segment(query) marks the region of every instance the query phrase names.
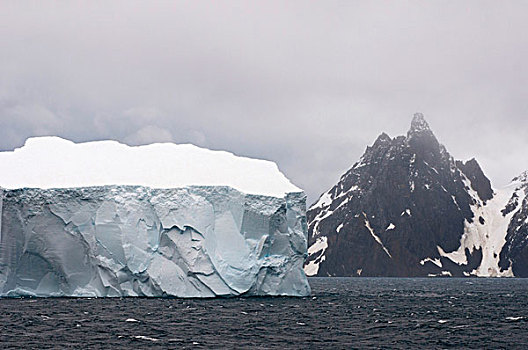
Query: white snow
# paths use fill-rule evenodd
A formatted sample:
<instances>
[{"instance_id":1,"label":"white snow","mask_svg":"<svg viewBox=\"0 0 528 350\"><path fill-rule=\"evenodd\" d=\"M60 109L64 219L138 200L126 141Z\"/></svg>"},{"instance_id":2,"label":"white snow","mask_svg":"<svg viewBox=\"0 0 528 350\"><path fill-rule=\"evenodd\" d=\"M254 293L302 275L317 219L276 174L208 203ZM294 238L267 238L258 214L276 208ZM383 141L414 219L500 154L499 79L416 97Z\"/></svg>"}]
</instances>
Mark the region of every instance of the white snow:
<instances>
[{"instance_id":1,"label":"white snow","mask_svg":"<svg viewBox=\"0 0 528 350\"><path fill-rule=\"evenodd\" d=\"M318 227L321 221L332 215L332 214L340 209L346 204L349 202L349 198L345 198L334 210L330 210L330 208L325 206L311 222L310 225L313 225L312 233L312 237L315 237L319 232ZM314 208L315 208L315 206L311 206L310 210Z\"/></svg>"},{"instance_id":2,"label":"white snow","mask_svg":"<svg viewBox=\"0 0 528 350\"><path fill-rule=\"evenodd\" d=\"M334 211L336 211L342 207L349 202L349 198L345 198L335 209Z\"/></svg>"},{"instance_id":3,"label":"white snow","mask_svg":"<svg viewBox=\"0 0 528 350\"><path fill-rule=\"evenodd\" d=\"M342 183L340 187L341 191L335 195L335 196L331 193L332 189L328 190L328 191L321 195L317 202L312 205L309 209L310 210L319 208L323 209L329 207L334 201L339 199L342 197L346 196L355 191L359 190L359 188L356 184L346 191L342 191ZM342 205L349 201L347 197L341 204Z\"/></svg>"},{"instance_id":4,"label":"white snow","mask_svg":"<svg viewBox=\"0 0 528 350\"><path fill-rule=\"evenodd\" d=\"M352 192L359 190L359 186L355 185L354 185L347 191L341 192L334 198L337 199L347 195Z\"/></svg>"},{"instance_id":5,"label":"white snow","mask_svg":"<svg viewBox=\"0 0 528 350\"><path fill-rule=\"evenodd\" d=\"M375 240L382 248L388 256L392 259L392 257L390 253L386 247L384 245L380 238L376 235L367 218L367 216L364 211L362 214L363 214L365 221L365 226L369 231L371 235Z\"/></svg>"},{"instance_id":6,"label":"white snow","mask_svg":"<svg viewBox=\"0 0 528 350\"><path fill-rule=\"evenodd\" d=\"M452 261L460 265L468 264L467 263L467 258L465 254L465 250L460 248L457 250L450 253L446 253L441 246L437 246L437 249L440 256L449 258Z\"/></svg>"},{"instance_id":7,"label":"white snow","mask_svg":"<svg viewBox=\"0 0 528 350\"><path fill-rule=\"evenodd\" d=\"M344 226L342 222L340 225L338 225L337 229L336 227L336 231L338 234L343 227Z\"/></svg>"},{"instance_id":8,"label":"white snow","mask_svg":"<svg viewBox=\"0 0 528 350\"><path fill-rule=\"evenodd\" d=\"M309 262L304 268L305 274L308 276L313 276L317 275L319 268L319 264L325 260L325 255L324 257L325 252L328 247L327 236L323 236L318 238L314 244L308 248L308 255L311 256L316 253L319 253L317 258Z\"/></svg>"},{"instance_id":9,"label":"white snow","mask_svg":"<svg viewBox=\"0 0 528 350\"><path fill-rule=\"evenodd\" d=\"M175 188L195 185L216 186L230 186L244 193L281 197L290 192L301 192L280 171L275 163L269 161L240 157L226 151L214 151L188 144L159 143L141 146L130 146L114 141L96 141L77 144L71 141L57 137L37 137L27 139L23 147L7 152L0 152L0 186L9 189L30 187L35 188L62 188L113 185L135 185L156 188Z\"/></svg>"},{"instance_id":10,"label":"white snow","mask_svg":"<svg viewBox=\"0 0 528 350\"><path fill-rule=\"evenodd\" d=\"M329 206L332 202L331 194L327 192L322 195L321 196L319 199L310 209L321 208Z\"/></svg>"},{"instance_id":11,"label":"white snow","mask_svg":"<svg viewBox=\"0 0 528 350\"><path fill-rule=\"evenodd\" d=\"M333 214L333 211L329 211L328 208L326 210L322 210L314 219L310 225L314 225L313 231L312 233L312 237L315 237L319 232L318 227L321 221L330 216Z\"/></svg>"},{"instance_id":12,"label":"white snow","mask_svg":"<svg viewBox=\"0 0 528 350\"><path fill-rule=\"evenodd\" d=\"M401 214L401 216L408 215L408 216L412 216L411 214L411 210L409 209L404 210Z\"/></svg>"},{"instance_id":13,"label":"white snow","mask_svg":"<svg viewBox=\"0 0 528 350\"><path fill-rule=\"evenodd\" d=\"M453 195L451 195L453 201L456 206L460 211L461 209L457 201L455 196Z\"/></svg>"},{"instance_id":14,"label":"white snow","mask_svg":"<svg viewBox=\"0 0 528 350\"><path fill-rule=\"evenodd\" d=\"M392 223L390 223L386 229L386 231L387 231L395 229L396 226Z\"/></svg>"},{"instance_id":15,"label":"white snow","mask_svg":"<svg viewBox=\"0 0 528 350\"><path fill-rule=\"evenodd\" d=\"M367 165L368 165L365 161L364 157L362 156L359 161L353 168L354 169L358 169L363 167Z\"/></svg>"},{"instance_id":16,"label":"white snow","mask_svg":"<svg viewBox=\"0 0 528 350\"><path fill-rule=\"evenodd\" d=\"M427 162L425 161L423 161L423 163L437 174L439 174L438 171Z\"/></svg>"},{"instance_id":17,"label":"white snow","mask_svg":"<svg viewBox=\"0 0 528 350\"><path fill-rule=\"evenodd\" d=\"M499 265L500 253L506 241L507 230L511 219L517 210L517 208L504 217L501 210L504 209L512 195L516 192L519 197L518 203L521 204L525 194L520 182L516 181L512 183L503 189L496 191L495 196L485 204L480 200L477 192L472 188L470 180L462 174L462 178L464 183L468 189L468 193L475 199L475 204L471 206L474 216L472 223L465 221L465 230L460 242L459 248L452 252L445 252L441 247L437 247L440 255L448 258L452 261L460 265L464 265L468 264L465 252L466 248L471 252L482 247L482 261L479 267L471 272L472 275L498 277L509 277L514 276L511 268L505 271L500 271ZM479 220L480 216L485 220L484 224L481 224Z\"/></svg>"},{"instance_id":18,"label":"white snow","mask_svg":"<svg viewBox=\"0 0 528 350\"><path fill-rule=\"evenodd\" d=\"M317 239L315 243L310 246L308 250L308 254L311 255L322 250L325 251L328 246L327 242L327 238L326 236L322 236Z\"/></svg>"},{"instance_id":19,"label":"white snow","mask_svg":"<svg viewBox=\"0 0 528 350\"><path fill-rule=\"evenodd\" d=\"M430 262L434 264L440 268L442 268L442 264L440 260L441 259L435 258L437 259L428 258L426 258L422 260L421 259L420 264L423 265L427 262Z\"/></svg>"}]
</instances>

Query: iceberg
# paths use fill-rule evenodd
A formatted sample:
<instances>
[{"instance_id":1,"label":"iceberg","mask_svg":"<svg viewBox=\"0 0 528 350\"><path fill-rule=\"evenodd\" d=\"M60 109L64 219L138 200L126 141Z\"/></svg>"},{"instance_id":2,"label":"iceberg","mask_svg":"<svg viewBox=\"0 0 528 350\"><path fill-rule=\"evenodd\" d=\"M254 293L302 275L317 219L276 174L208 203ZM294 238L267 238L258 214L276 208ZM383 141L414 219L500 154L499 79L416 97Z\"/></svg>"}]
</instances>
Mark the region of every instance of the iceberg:
<instances>
[{"instance_id":1,"label":"iceberg","mask_svg":"<svg viewBox=\"0 0 528 350\"><path fill-rule=\"evenodd\" d=\"M303 267L307 253L306 196L285 177L272 162L239 157L227 152L213 151L190 145L160 144L131 147L112 141L91 142L78 144L55 137L29 139L23 147L14 151L0 153L0 242L0 296L64 296L87 297L151 296L198 297L275 295L306 296L311 292Z\"/></svg>"}]
</instances>

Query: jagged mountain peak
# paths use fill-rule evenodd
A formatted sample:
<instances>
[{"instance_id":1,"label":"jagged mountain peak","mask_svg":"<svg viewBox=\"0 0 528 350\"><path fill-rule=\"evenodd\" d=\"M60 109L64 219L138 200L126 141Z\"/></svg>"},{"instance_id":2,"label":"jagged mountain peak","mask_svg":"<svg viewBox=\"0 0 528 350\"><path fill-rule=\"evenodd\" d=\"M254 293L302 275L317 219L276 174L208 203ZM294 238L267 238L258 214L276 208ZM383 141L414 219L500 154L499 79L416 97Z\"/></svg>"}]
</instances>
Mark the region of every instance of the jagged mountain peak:
<instances>
[{"instance_id":1,"label":"jagged mountain peak","mask_svg":"<svg viewBox=\"0 0 528 350\"><path fill-rule=\"evenodd\" d=\"M463 173L470 182L472 187L478 194L480 198L485 204L487 200L493 199L494 192L492 188L491 183L484 173L480 165L475 158L473 158L465 162L460 161L456 161L456 165Z\"/></svg>"},{"instance_id":2,"label":"jagged mountain peak","mask_svg":"<svg viewBox=\"0 0 528 350\"><path fill-rule=\"evenodd\" d=\"M477 161L474 157L464 162L465 165L469 165L471 164L478 165L478 162Z\"/></svg>"},{"instance_id":3,"label":"jagged mountain peak","mask_svg":"<svg viewBox=\"0 0 528 350\"><path fill-rule=\"evenodd\" d=\"M384 143L392 141L391 137L387 134L384 132L379 135L374 144Z\"/></svg>"},{"instance_id":4,"label":"jagged mountain peak","mask_svg":"<svg viewBox=\"0 0 528 350\"><path fill-rule=\"evenodd\" d=\"M425 131L431 131L429 125L425 119L424 115L421 113L415 113L411 123L411 127L409 131L409 133L413 133Z\"/></svg>"},{"instance_id":5,"label":"jagged mountain peak","mask_svg":"<svg viewBox=\"0 0 528 350\"><path fill-rule=\"evenodd\" d=\"M528 171L514 178L515 186L509 186L503 191L495 191L479 164L474 158L467 161L456 161L438 141L421 112L413 117L408 135L391 138L383 132L350 170L308 210L309 254L305 270L309 275L328 276L514 276L528 276L528 175Z\"/></svg>"},{"instance_id":6,"label":"jagged mountain peak","mask_svg":"<svg viewBox=\"0 0 528 350\"><path fill-rule=\"evenodd\" d=\"M442 151L441 146L436 137L430 128L422 113L416 113L412 119L411 126L406 136L405 143L413 149L420 157L430 162L431 162L435 159L441 158Z\"/></svg>"},{"instance_id":7,"label":"jagged mountain peak","mask_svg":"<svg viewBox=\"0 0 528 350\"><path fill-rule=\"evenodd\" d=\"M512 182L519 182L523 183L528 184L528 170L521 173L521 174L513 179Z\"/></svg>"}]
</instances>

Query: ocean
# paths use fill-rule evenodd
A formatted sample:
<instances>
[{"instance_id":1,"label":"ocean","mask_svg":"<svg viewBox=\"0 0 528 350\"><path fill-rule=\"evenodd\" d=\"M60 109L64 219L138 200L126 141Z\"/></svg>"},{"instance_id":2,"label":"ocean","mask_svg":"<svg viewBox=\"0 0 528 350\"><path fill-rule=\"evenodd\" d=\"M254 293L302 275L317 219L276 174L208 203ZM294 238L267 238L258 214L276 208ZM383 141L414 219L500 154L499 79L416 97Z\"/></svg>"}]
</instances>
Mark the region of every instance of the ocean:
<instances>
[{"instance_id":1,"label":"ocean","mask_svg":"<svg viewBox=\"0 0 528 350\"><path fill-rule=\"evenodd\" d=\"M309 278L313 296L302 298L278 297L227 298L215 299L117 298L102 299L70 298L42 298L0 299L0 348L5 349L25 348L40 349L132 349L407 349L528 349L528 279L432 278Z\"/></svg>"}]
</instances>

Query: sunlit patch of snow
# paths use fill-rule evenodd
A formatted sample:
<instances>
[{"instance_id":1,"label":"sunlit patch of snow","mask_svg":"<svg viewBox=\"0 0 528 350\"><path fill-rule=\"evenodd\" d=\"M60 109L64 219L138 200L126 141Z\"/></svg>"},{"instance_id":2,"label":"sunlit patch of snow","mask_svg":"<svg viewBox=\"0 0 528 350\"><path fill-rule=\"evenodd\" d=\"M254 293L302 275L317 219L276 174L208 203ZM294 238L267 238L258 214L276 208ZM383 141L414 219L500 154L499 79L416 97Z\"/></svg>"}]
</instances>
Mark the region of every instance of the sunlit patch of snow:
<instances>
[{"instance_id":1,"label":"sunlit patch of snow","mask_svg":"<svg viewBox=\"0 0 528 350\"><path fill-rule=\"evenodd\" d=\"M427 162L425 161L423 161L425 165L435 172L437 174L439 174L438 171Z\"/></svg>"},{"instance_id":2,"label":"sunlit patch of snow","mask_svg":"<svg viewBox=\"0 0 528 350\"><path fill-rule=\"evenodd\" d=\"M320 196L319 200L309 209L313 209L326 207L330 205L332 201L331 194L327 192Z\"/></svg>"},{"instance_id":3,"label":"sunlit patch of snow","mask_svg":"<svg viewBox=\"0 0 528 350\"><path fill-rule=\"evenodd\" d=\"M484 205L477 192L472 188L470 180L461 173L463 182L468 189L468 193L476 201L471 207L474 214L473 222L465 221L465 226L464 233L461 238L460 245L458 249L452 252L446 252L439 246L437 247L440 255L449 259L459 265L467 265L466 248L472 253L475 249L482 249L483 258L478 268L472 271L471 275L496 277L513 277L513 272L511 267L505 271L501 271L499 267L500 253L506 241L506 235L511 219L515 214L525 195L524 190L519 186L520 182L515 182L509 185L505 188L496 192L495 196ZM501 210L504 209L510 199L516 193L519 197L518 206L507 215L503 216ZM479 217L484 218L484 224L480 224Z\"/></svg>"},{"instance_id":4,"label":"sunlit patch of snow","mask_svg":"<svg viewBox=\"0 0 528 350\"><path fill-rule=\"evenodd\" d=\"M431 262L432 263L440 268L442 268L443 267L441 262L440 259L436 258L437 259L428 258L426 258L422 260L421 259L420 264L423 265L427 262Z\"/></svg>"},{"instance_id":5,"label":"sunlit patch of snow","mask_svg":"<svg viewBox=\"0 0 528 350\"><path fill-rule=\"evenodd\" d=\"M363 167L367 165L368 165L365 161L364 157L362 156L359 161L353 168L354 169L358 169Z\"/></svg>"},{"instance_id":6,"label":"sunlit patch of snow","mask_svg":"<svg viewBox=\"0 0 528 350\"><path fill-rule=\"evenodd\" d=\"M333 213L334 212L327 209L326 210L322 210L314 219L310 224L311 225L313 225L312 236L313 237L315 237L319 232L319 227L320 222L333 214Z\"/></svg>"},{"instance_id":7,"label":"sunlit patch of snow","mask_svg":"<svg viewBox=\"0 0 528 350\"><path fill-rule=\"evenodd\" d=\"M392 256L388 250L384 245L380 238L376 235L367 218L367 216L364 211L363 214L365 221L365 226L369 231L371 235L375 240L382 248L388 256L392 259Z\"/></svg>"},{"instance_id":8,"label":"sunlit patch of snow","mask_svg":"<svg viewBox=\"0 0 528 350\"><path fill-rule=\"evenodd\" d=\"M401 216L407 215L408 216L412 216L411 214L411 210L409 209L404 210L401 214Z\"/></svg>"},{"instance_id":9,"label":"sunlit patch of snow","mask_svg":"<svg viewBox=\"0 0 528 350\"><path fill-rule=\"evenodd\" d=\"M325 252L328 247L328 240L326 236L321 237L317 238L316 242L308 248L308 256L312 256L317 253L318 255L316 259L310 261L304 268L304 270L307 276L314 276L318 274L319 268L319 264L324 261L325 261L326 257L324 256Z\"/></svg>"},{"instance_id":10,"label":"sunlit patch of snow","mask_svg":"<svg viewBox=\"0 0 528 350\"><path fill-rule=\"evenodd\" d=\"M451 196L454 203L459 210L461 210L461 209L457 201L455 196L453 195Z\"/></svg>"}]
</instances>

